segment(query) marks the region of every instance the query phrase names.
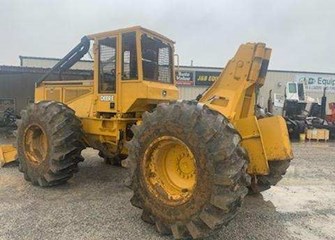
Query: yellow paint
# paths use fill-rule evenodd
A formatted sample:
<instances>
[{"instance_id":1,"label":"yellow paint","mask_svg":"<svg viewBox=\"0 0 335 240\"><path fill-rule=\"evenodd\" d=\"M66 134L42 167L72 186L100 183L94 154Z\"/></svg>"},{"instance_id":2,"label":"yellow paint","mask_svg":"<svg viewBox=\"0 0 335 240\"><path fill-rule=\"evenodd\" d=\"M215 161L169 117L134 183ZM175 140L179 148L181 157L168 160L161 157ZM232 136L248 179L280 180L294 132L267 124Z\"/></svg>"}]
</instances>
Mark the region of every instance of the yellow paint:
<instances>
[{"instance_id":1,"label":"yellow paint","mask_svg":"<svg viewBox=\"0 0 335 240\"><path fill-rule=\"evenodd\" d=\"M17 152L16 148L12 145L0 145L0 166L1 168L4 164L15 161L17 157Z\"/></svg>"},{"instance_id":2,"label":"yellow paint","mask_svg":"<svg viewBox=\"0 0 335 240\"><path fill-rule=\"evenodd\" d=\"M53 100L65 103L71 108L75 110L76 114L82 121L87 143L94 147L98 148L102 146L106 147L113 152L118 151L123 153L127 152L123 144L124 138L120 144L120 131L126 132L127 124L132 124L138 122L142 113L150 110L159 103L172 101L179 99L179 92L174 83L175 74L172 74L172 83L169 84L143 80L142 58L141 47L141 39L142 33L159 39L165 43L170 45L173 51L173 41L159 34L147 29L140 27L132 27L108 32L90 35L88 37L94 42L93 46L94 58L94 75L93 80L43 81L35 90L35 101L38 102L44 100ZM98 85L99 73L99 60L98 41L109 37L116 37L116 89L115 93L99 93ZM137 60L138 80L121 80L122 64L122 34L127 32L136 32ZM133 112L133 116L128 114Z\"/></svg>"},{"instance_id":3,"label":"yellow paint","mask_svg":"<svg viewBox=\"0 0 335 240\"><path fill-rule=\"evenodd\" d=\"M264 84L267 67L271 53L271 49L267 48L264 43L248 43L240 46L236 54L228 63L220 75L218 79L203 95L200 101L212 109L221 113L229 119L236 127L242 137L242 146L247 150L250 161L248 173L258 175L265 175L269 173L268 161L275 160L288 160L293 158L292 151L285 122L283 118L279 116L256 120L255 113L256 91Z\"/></svg>"},{"instance_id":4,"label":"yellow paint","mask_svg":"<svg viewBox=\"0 0 335 240\"><path fill-rule=\"evenodd\" d=\"M288 133L286 123L283 117L279 116L272 116L274 117L263 118L258 120L260 130L264 145L264 147L268 161L279 160L289 160L293 158L293 153L292 151Z\"/></svg>"},{"instance_id":5,"label":"yellow paint","mask_svg":"<svg viewBox=\"0 0 335 240\"><path fill-rule=\"evenodd\" d=\"M195 159L189 148L180 140L174 137L168 136L164 136L156 139L151 143L144 154L142 170L145 174L145 179L147 183L149 191L159 199L169 205L179 205L185 203L192 195L194 187L196 183L196 174Z\"/></svg>"},{"instance_id":6,"label":"yellow paint","mask_svg":"<svg viewBox=\"0 0 335 240\"><path fill-rule=\"evenodd\" d=\"M263 77L259 77L259 75L262 64L268 62L270 57L271 49L267 48L264 43L248 43L246 44L242 44L235 55L233 59L230 60L218 78L209 89L205 92L200 100L202 102L211 108L220 112L230 120L234 122L239 119L254 115L255 95L256 86L262 86L264 81Z\"/></svg>"},{"instance_id":7,"label":"yellow paint","mask_svg":"<svg viewBox=\"0 0 335 240\"><path fill-rule=\"evenodd\" d=\"M48 152L48 141L47 137L45 133L40 126L36 124L31 124L33 125L28 126L25 131L24 134L24 152L26 156L27 159L31 162L35 164L39 164L45 160Z\"/></svg>"},{"instance_id":8,"label":"yellow paint","mask_svg":"<svg viewBox=\"0 0 335 240\"><path fill-rule=\"evenodd\" d=\"M281 116L277 116L259 119L258 121L255 116L251 116L239 120L234 123L236 128L242 136L242 146L247 150L250 161L248 168L248 173L250 174L265 175L269 173L269 168L268 161L281 160L289 160L293 158L293 155L289 138L285 121Z\"/></svg>"},{"instance_id":9,"label":"yellow paint","mask_svg":"<svg viewBox=\"0 0 335 240\"><path fill-rule=\"evenodd\" d=\"M235 126L238 131L241 135L243 140L242 141L242 146L247 150L250 161L248 168L248 174L268 174L269 169L266 152L264 148L264 142L262 138L258 122L255 116L251 116L246 118L241 119L235 122Z\"/></svg>"}]
</instances>

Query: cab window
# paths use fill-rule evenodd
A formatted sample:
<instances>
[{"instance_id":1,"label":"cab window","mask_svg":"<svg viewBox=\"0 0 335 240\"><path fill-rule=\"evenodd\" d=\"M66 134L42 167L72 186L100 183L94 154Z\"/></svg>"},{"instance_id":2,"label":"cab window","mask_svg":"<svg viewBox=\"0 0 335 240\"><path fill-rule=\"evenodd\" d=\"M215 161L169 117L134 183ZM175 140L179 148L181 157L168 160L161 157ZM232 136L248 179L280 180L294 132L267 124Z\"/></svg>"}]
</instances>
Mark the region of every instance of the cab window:
<instances>
[{"instance_id":1,"label":"cab window","mask_svg":"<svg viewBox=\"0 0 335 240\"><path fill-rule=\"evenodd\" d=\"M296 83L289 83L289 87L288 85L289 89L289 93L296 93L297 92Z\"/></svg>"},{"instance_id":2,"label":"cab window","mask_svg":"<svg viewBox=\"0 0 335 240\"><path fill-rule=\"evenodd\" d=\"M122 63L123 61L122 68L122 78L123 80L127 80L138 79L137 62L136 40L136 33L134 32L129 32L131 33L126 33L122 34Z\"/></svg>"},{"instance_id":3,"label":"cab window","mask_svg":"<svg viewBox=\"0 0 335 240\"><path fill-rule=\"evenodd\" d=\"M156 38L151 37L143 33L141 40L142 50L142 58L143 76L144 80L152 81L156 81L164 83L172 83L173 79L172 78L172 63L173 65L172 56L172 51L171 46L167 44Z\"/></svg>"},{"instance_id":4,"label":"cab window","mask_svg":"<svg viewBox=\"0 0 335 240\"><path fill-rule=\"evenodd\" d=\"M105 38L107 39L100 40L99 43L99 92L104 93L115 93L116 89L116 38Z\"/></svg>"}]
</instances>

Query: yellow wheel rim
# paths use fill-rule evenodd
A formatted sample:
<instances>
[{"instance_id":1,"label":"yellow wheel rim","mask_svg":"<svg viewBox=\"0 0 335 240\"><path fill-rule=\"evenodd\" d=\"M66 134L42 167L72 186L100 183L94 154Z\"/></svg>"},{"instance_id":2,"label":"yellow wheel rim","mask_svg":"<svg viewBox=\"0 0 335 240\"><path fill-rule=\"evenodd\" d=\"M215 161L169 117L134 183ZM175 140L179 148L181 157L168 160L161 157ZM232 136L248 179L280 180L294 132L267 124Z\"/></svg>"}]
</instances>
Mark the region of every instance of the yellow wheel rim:
<instances>
[{"instance_id":1,"label":"yellow wheel rim","mask_svg":"<svg viewBox=\"0 0 335 240\"><path fill-rule=\"evenodd\" d=\"M149 145L144 155L144 160L143 169L146 183L150 192L158 199L169 205L179 205L185 203L191 198L196 182L196 171L195 158L187 145L177 138L169 136L164 136L159 138L158 138Z\"/></svg>"},{"instance_id":2,"label":"yellow wheel rim","mask_svg":"<svg viewBox=\"0 0 335 240\"><path fill-rule=\"evenodd\" d=\"M28 127L25 132L24 139L24 145L25 155L28 160L36 164L38 164L45 160L47 153L47 139L46 135L40 126L33 124Z\"/></svg>"}]
</instances>

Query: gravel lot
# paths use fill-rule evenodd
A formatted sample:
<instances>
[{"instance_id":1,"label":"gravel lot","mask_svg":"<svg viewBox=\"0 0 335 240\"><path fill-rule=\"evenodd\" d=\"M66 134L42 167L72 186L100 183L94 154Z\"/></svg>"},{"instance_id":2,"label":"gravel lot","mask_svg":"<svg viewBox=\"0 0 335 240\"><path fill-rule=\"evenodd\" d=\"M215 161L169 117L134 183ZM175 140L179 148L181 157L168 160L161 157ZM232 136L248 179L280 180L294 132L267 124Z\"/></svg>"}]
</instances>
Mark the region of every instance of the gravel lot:
<instances>
[{"instance_id":1,"label":"gravel lot","mask_svg":"<svg viewBox=\"0 0 335 240\"><path fill-rule=\"evenodd\" d=\"M86 161L80 164L80 172L65 185L46 189L35 187L24 180L22 175L18 170L16 164L8 165L0 170L0 239L137 239L173 239L170 237L162 237L157 234L152 226L143 222L140 218L140 211L132 206L129 202L131 191L124 186L127 176L127 171L121 168L105 165L94 150L88 149L83 152ZM293 143L295 157L284 179L275 187L259 195L247 197L238 215L230 224L211 239L305 239L335 239L334 229L335 217L335 143L312 143ZM0 142L6 142L3 138Z\"/></svg>"}]
</instances>

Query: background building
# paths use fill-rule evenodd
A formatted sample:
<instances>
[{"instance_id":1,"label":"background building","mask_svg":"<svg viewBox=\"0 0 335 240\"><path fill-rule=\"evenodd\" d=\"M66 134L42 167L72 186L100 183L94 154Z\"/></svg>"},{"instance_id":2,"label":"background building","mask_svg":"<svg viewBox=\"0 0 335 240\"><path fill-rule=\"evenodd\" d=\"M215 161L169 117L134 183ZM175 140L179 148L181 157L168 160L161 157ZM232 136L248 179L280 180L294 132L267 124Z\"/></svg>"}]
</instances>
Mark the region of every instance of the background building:
<instances>
[{"instance_id":1,"label":"background building","mask_svg":"<svg viewBox=\"0 0 335 240\"><path fill-rule=\"evenodd\" d=\"M271 97L274 103L274 111L276 114L280 114L284 103L286 84L289 82L305 82L305 90L306 96L313 98L320 103L325 87L326 89L327 103L335 102L335 73L310 72L302 71L269 70L267 74L264 86L260 88L260 91L258 95L258 104L266 109L270 91L271 89ZM182 99L194 99L199 94L206 90L219 75L222 69L221 68L199 67L194 67L180 66L179 80L177 82L180 90Z\"/></svg>"},{"instance_id":2,"label":"background building","mask_svg":"<svg viewBox=\"0 0 335 240\"><path fill-rule=\"evenodd\" d=\"M8 105L13 105L17 113L29 102L33 101L34 96L34 84L47 70L55 65L60 60L55 58L47 58L20 56L20 66L0 66L0 111ZM269 97L269 91L272 90L272 98L274 102L275 113L280 114L284 98L286 83L291 82L304 82L306 95L313 98L320 100L323 94L324 87L327 87L327 97L328 102L335 102L335 73L328 73L297 71L269 70L267 75L265 84L260 90L258 97L258 103L263 107L267 107L267 101ZM176 67L177 73L177 84L180 91L180 98L187 100L194 99L208 88L217 78L223 68L192 66L180 66ZM93 61L83 60L75 64L70 71L63 75L65 79L87 79L92 78ZM57 79L58 75L53 75L52 79Z\"/></svg>"},{"instance_id":3,"label":"background building","mask_svg":"<svg viewBox=\"0 0 335 240\"><path fill-rule=\"evenodd\" d=\"M49 69L47 68L34 68L30 67L8 66L0 66L0 116L3 111L10 107L14 109L17 115L22 109L26 107L29 102L34 102L34 94L35 82L45 74ZM92 71L82 70L71 70L62 74L63 79L93 79ZM51 80L55 80L59 79L58 74L53 74L48 78Z\"/></svg>"}]
</instances>

